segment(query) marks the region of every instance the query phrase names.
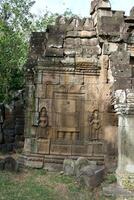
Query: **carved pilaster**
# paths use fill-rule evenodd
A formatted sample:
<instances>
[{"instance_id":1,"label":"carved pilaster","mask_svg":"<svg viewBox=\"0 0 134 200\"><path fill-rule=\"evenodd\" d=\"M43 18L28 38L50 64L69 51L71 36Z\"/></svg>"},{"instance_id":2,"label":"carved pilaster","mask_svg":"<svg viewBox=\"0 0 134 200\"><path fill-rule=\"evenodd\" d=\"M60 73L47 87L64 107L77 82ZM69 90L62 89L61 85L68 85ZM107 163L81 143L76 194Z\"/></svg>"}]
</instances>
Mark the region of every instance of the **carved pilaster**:
<instances>
[{"instance_id":1,"label":"carved pilaster","mask_svg":"<svg viewBox=\"0 0 134 200\"><path fill-rule=\"evenodd\" d=\"M128 190L134 189L134 90L117 90L115 93L115 99L114 104L115 110L118 115L118 160L117 177L118 183L124 188L130 189Z\"/></svg>"}]
</instances>

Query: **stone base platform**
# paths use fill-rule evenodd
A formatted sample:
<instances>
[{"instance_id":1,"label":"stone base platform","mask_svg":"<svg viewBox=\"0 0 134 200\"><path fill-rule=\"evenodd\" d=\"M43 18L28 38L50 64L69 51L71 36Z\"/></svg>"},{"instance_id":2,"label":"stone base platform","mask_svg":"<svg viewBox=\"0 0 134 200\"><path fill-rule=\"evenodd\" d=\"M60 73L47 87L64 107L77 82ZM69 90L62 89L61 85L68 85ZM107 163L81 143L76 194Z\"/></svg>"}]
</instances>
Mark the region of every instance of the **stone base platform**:
<instances>
[{"instance_id":1,"label":"stone base platform","mask_svg":"<svg viewBox=\"0 0 134 200\"><path fill-rule=\"evenodd\" d=\"M63 163L64 159L70 158L69 159L77 160L77 159L82 156L75 156L55 155L31 154L22 154L18 160L20 166L23 167L28 167L38 169L45 169L49 171L59 171L63 170ZM104 156L100 157L101 156L96 157L85 157L90 160L97 161L98 166L99 165L103 165L104 163Z\"/></svg>"},{"instance_id":2,"label":"stone base platform","mask_svg":"<svg viewBox=\"0 0 134 200\"><path fill-rule=\"evenodd\" d=\"M116 184L113 184L107 187L103 187L103 192L106 197L113 197L117 200L134 200L134 191L130 191L126 189L121 188L120 186Z\"/></svg>"}]
</instances>

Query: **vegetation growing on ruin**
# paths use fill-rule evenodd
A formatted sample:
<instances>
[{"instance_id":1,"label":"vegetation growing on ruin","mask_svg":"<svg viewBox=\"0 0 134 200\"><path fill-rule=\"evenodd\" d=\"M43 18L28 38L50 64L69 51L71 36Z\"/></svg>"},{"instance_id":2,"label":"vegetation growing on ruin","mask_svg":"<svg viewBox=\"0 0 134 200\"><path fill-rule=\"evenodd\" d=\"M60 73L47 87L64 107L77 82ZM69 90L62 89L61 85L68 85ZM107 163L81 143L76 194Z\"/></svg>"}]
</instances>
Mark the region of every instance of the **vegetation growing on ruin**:
<instances>
[{"instance_id":1,"label":"vegetation growing on ruin","mask_svg":"<svg viewBox=\"0 0 134 200\"><path fill-rule=\"evenodd\" d=\"M0 199L3 200L38 200L36 199L43 200L62 200L60 199L69 200L90 200L88 199L95 200L113 200L109 197L107 198L103 196L101 188L97 188L92 191L87 188L80 186L74 177L64 176L65 175L60 175L60 173L50 173L46 172L43 170L25 170L25 171L17 174L8 172L0 172Z\"/></svg>"},{"instance_id":2,"label":"vegetation growing on ruin","mask_svg":"<svg viewBox=\"0 0 134 200\"><path fill-rule=\"evenodd\" d=\"M53 14L46 10L46 13L44 13L44 16L36 16L31 13L31 9L35 2L31 0L2 0L0 7L0 102L9 102L13 96L15 91L22 89L24 85L24 65L27 59L28 51L29 40L31 32L36 31L45 31L47 24L54 24L55 20L58 15L57 13ZM66 16L72 15L71 10L67 10L64 14Z\"/></svg>"}]
</instances>

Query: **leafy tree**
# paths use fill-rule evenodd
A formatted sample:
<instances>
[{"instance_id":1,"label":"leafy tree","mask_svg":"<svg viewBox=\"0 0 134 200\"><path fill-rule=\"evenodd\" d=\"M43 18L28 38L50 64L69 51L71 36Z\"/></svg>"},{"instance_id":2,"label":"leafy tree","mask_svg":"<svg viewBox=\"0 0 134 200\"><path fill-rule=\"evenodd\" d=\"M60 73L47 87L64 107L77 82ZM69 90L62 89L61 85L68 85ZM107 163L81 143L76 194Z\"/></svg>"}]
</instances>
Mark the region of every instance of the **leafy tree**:
<instances>
[{"instance_id":1,"label":"leafy tree","mask_svg":"<svg viewBox=\"0 0 134 200\"><path fill-rule=\"evenodd\" d=\"M45 14L43 18L36 18L30 11L31 7L33 6L35 2L31 0L2 0L0 8L0 102L8 102L12 98L14 91L23 88L24 84L24 72L23 67L25 62L26 62L28 50L29 38L31 32L39 30L40 30L42 26L45 30L47 24L53 22L56 15L53 14L53 15L48 12Z\"/></svg>"},{"instance_id":2,"label":"leafy tree","mask_svg":"<svg viewBox=\"0 0 134 200\"><path fill-rule=\"evenodd\" d=\"M38 17L32 14L30 11L35 2L31 0L1 0L0 11L0 102L9 102L13 96L14 92L24 87L24 70L23 66L26 61L28 53L29 38L32 31L44 31L49 23L50 24L55 23L55 19L58 15L57 13L53 14L47 10L43 17ZM72 16L72 12L68 9L64 12L64 16L68 17Z\"/></svg>"}]
</instances>

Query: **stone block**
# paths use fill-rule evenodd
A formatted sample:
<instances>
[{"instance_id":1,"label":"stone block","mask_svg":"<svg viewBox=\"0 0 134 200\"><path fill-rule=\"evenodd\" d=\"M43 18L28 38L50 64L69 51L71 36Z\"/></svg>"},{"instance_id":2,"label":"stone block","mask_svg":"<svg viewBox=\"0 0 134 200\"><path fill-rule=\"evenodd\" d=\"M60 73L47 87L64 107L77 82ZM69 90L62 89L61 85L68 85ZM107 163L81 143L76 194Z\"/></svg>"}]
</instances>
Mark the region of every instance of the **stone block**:
<instances>
[{"instance_id":1,"label":"stone block","mask_svg":"<svg viewBox=\"0 0 134 200\"><path fill-rule=\"evenodd\" d=\"M73 48L69 46L66 46L64 49L64 56L65 54L68 58L68 56L71 58L73 58L78 55L81 56L82 54L82 47L80 46L76 48Z\"/></svg>"},{"instance_id":2,"label":"stone block","mask_svg":"<svg viewBox=\"0 0 134 200\"><path fill-rule=\"evenodd\" d=\"M95 46L99 44L98 39L96 38L87 39L83 38L85 39L81 39L80 43L81 41L81 45L86 46Z\"/></svg>"},{"instance_id":3,"label":"stone block","mask_svg":"<svg viewBox=\"0 0 134 200\"><path fill-rule=\"evenodd\" d=\"M103 143L99 142L94 142L93 145L93 155L95 156L99 156L104 155L104 148Z\"/></svg>"},{"instance_id":4,"label":"stone block","mask_svg":"<svg viewBox=\"0 0 134 200\"><path fill-rule=\"evenodd\" d=\"M115 77L113 89L114 87L114 90L118 90L123 89L121 90L127 89L132 87L132 82L130 78L126 78L122 77L123 78Z\"/></svg>"},{"instance_id":5,"label":"stone block","mask_svg":"<svg viewBox=\"0 0 134 200\"><path fill-rule=\"evenodd\" d=\"M75 59L76 65L80 66L78 65L82 64L84 66L85 65L86 66L87 64L87 67L90 67L90 65L97 65L98 61L98 60L97 56L93 56L89 58L80 57L76 57Z\"/></svg>"},{"instance_id":6,"label":"stone block","mask_svg":"<svg viewBox=\"0 0 134 200\"><path fill-rule=\"evenodd\" d=\"M58 125L59 126L63 128L58 128L57 132L56 136L57 134L57 142L65 142L67 144L71 144L75 142L75 141L79 139L79 133L80 131L76 128L74 127L77 125L75 125L71 127L72 126L64 127L63 126L64 124L60 122Z\"/></svg>"},{"instance_id":7,"label":"stone block","mask_svg":"<svg viewBox=\"0 0 134 200\"><path fill-rule=\"evenodd\" d=\"M46 99L50 99L53 98L54 89L53 85L49 84L51 85L47 84L46 86L46 90L45 97Z\"/></svg>"},{"instance_id":8,"label":"stone block","mask_svg":"<svg viewBox=\"0 0 134 200\"><path fill-rule=\"evenodd\" d=\"M36 86L35 97L38 98L46 98L44 97L48 98L46 96L47 90L47 85L43 84L39 84Z\"/></svg>"},{"instance_id":9,"label":"stone block","mask_svg":"<svg viewBox=\"0 0 134 200\"><path fill-rule=\"evenodd\" d=\"M116 65L129 65L130 63L130 53L126 51L115 51L117 52L113 52L110 57L110 64L111 66Z\"/></svg>"},{"instance_id":10,"label":"stone block","mask_svg":"<svg viewBox=\"0 0 134 200\"><path fill-rule=\"evenodd\" d=\"M119 47L118 43L104 43L103 46L102 53L105 55L109 55L113 52L117 51L118 49L118 45Z\"/></svg>"},{"instance_id":11,"label":"stone block","mask_svg":"<svg viewBox=\"0 0 134 200\"><path fill-rule=\"evenodd\" d=\"M93 22L91 18L86 18L83 24L83 29L87 31L91 31L94 30L94 26Z\"/></svg>"},{"instance_id":12,"label":"stone block","mask_svg":"<svg viewBox=\"0 0 134 200\"><path fill-rule=\"evenodd\" d=\"M92 167L92 165L88 165L90 166L87 166L81 169L79 175L79 182L83 185L89 188L94 188L98 186L103 182L105 173L105 168L103 167L98 167L97 169L97 166Z\"/></svg>"},{"instance_id":13,"label":"stone block","mask_svg":"<svg viewBox=\"0 0 134 200\"><path fill-rule=\"evenodd\" d=\"M52 84L50 85L55 85L60 83L60 75L59 74L54 72L53 73L49 73L45 72L47 73L43 73L43 84L49 85Z\"/></svg>"},{"instance_id":14,"label":"stone block","mask_svg":"<svg viewBox=\"0 0 134 200\"><path fill-rule=\"evenodd\" d=\"M64 48L68 48L66 47L70 48L68 47L72 48L72 46L75 48L79 48L79 47L81 43L81 42L80 38L66 38L64 41Z\"/></svg>"},{"instance_id":15,"label":"stone block","mask_svg":"<svg viewBox=\"0 0 134 200\"><path fill-rule=\"evenodd\" d=\"M17 170L17 163L15 159L9 156L10 157L6 157L4 160L4 170L11 171L12 171L12 172Z\"/></svg>"},{"instance_id":16,"label":"stone block","mask_svg":"<svg viewBox=\"0 0 134 200\"><path fill-rule=\"evenodd\" d=\"M69 100L71 99L65 100L67 99L62 99L60 100L55 100L55 106L54 104L55 110L56 112L61 113L62 113L63 110L67 112L65 113L72 113L76 112L75 102L76 104L75 100Z\"/></svg>"},{"instance_id":17,"label":"stone block","mask_svg":"<svg viewBox=\"0 0 134 200\"><path fill-rule=\"evenodd\" d=\"M64 48L64 55L68 57L68 55L71 59L73 57L74 58L78 51L76 50L78 49L69 48L71 47L67 48L68 47ZM79 48L80 52L79 50L80 55L82 52L83 51ZM76 51L77 51L77 52L76 53Z\"/></svg>"},{"instance_id":18,"label":"stone block","mask_svg":"<svg viewBox=\"0 0 134 200\"><path fill-rule=\"evenodd\" d=\"M127 46L127 50L133 58L134 56L134 44L128 44Z\"/></svg>"},{"instance_id":19,"label":"stone block","mask_svg":"<svg viewBox=\"0 0 134 200\"><path fill-rule=\"evenodd\" d=\"M62 145L55 144L51 144L50 154L55 155L67 155L65 156L69 155L68 156L70 155L71 157L71 145L64 145L60 144Z\"/></svg>"},{"instance_id":20,"label":"stone block","mask_svg":"<svg viewBox=\"0 0 134 200\"><path fill-rule=\"evenodd\" d=\"M93 84L92 84L88 86L88 92L87 96L88 94L87 100L90 101L94 101L94 103L90 105L92 105L95 104L96 106L95 102L96 103L97 100L98 102L100 94L100 90L97 91L97 85ZM89 109L91 107L89 104Z\"/></svg>"},{"instance_id":21,"label":"stone block","mask_svg":"<svg viewBox=\"0 0 134 200\"><path fill-rule=\"evenodd\" d=\"M99 0L95 0L91 1L91 3L90 14L92 14L96 11L98 3L99 3Z\"/></svg>"},{"instance_id":22,"label":"stone block","mask_svg":"<svg viewBox=\"0 0 134 200\"><path fill-rule=\"evenodd\" d=\"M83 30L83 22L81 18L80 20L80 18L76 16L77 17L72 17L72 18L68 20L67 27L67 31L73 31L73 30L75 31L78 30L76 31Z\"/></svg>"},{"instance_id":23,"label":"stone block","mask_svg":"<svg viewBox=\"0 0 134 200\"><path fill-rule=\"evenodd\" d=\"M80 174L81 174L81 170L86 167L89 166L90 166L90 169L92 169L96 168L96 162L94 161L87 160L89 159L84 157L80 157L76 160L75 165L75 173L77 178L79 178Z\"/></svg>"},{"instance_id":24,"label":"stone block","mask_svg":"<svg viewBox=\"0 0 134 200\"><path fill-rule=\"evenodd\" d=\"M65 175L72 176L75 174L75 161L70 159L65 159L63 163L63 170Z\"/></svg>"},{"instance_id":25,"label":"stone block","mask_svg":"<svg viewBox=\"0 0 134 200\"><path fill-rule=\"evenodd\" d=\"M50 33L48 34L48 38L47 47L50 48L62 48L63 47L63 43L64 35L63 33L57 32L58 33L54 32L56 33Z\"/></svg>"},{"instance_id":26,"label":"stone block","mask_svg":"<svg viewBox=\"0 0 134 200\"><path fill-rule=\"evenodd\" d=\"M68 114L57 113L56 116L56 120L57 124L56 122L57 126L72 128L71 127L77 128L78 126L78 115L77 117L78 113L66 113ZM72 135L72 132L71 133Z\"/></svg>"},{"instance_id":27,"label":"stone block","mask_svg":"<svg viewBox=\"0 0 134 200\"><path fill-rule=\"evenodd\" d=\"M31 138L31 152L33 153L37 153L37 142L36 138Z\"/></svg>"},{"instance_id":28,"label":"stone block","mask_svg":"<svg viewBox=\"0 0 134 200\"><path fill-rule=\"evenodd\" d=\"M79 75L75 74L61 74L60 77L60 84L64 84L62 85L66 84L70 84L70 86L69 91L73 91L75 93L80 92L80 88L83 83L83 77L80 73ZM77 86L78 84L78 88Z\"/></svg>"},{"instance_id":29,"label":"stone block","mask_svg":"<svg viewBox=\"0 0 134 200\"><path fill-rule=\"evenodd\" d=\"M54 99L58 99L56 100L61 99L63 99L64 101L64 99L77 100L78 96L80 100L83 100L85 96L85 93L84 92L82 93L83 92L79 93L81 92L71 93L70 91L69 96L67 92L66 93L67 89L66 91L67 87L64 85L60 85L62 86L58 88L58 91L60 92L55 92L54 95Z\"/></svg>"},{"instance_id":30,"label":"stone block","mask_svg":"<svg viewBox=\"0 0 134 200\"><path fill-rule=\"evenodd\" d=\"M37 97L35 99L33 99L33 102L30 103L34 104L32 105L32 111L34 110L35 112L39 112L39 98ZM32 112L30 114L32 114ZM33 105L35 105L33 106Z\"/></svg>"},{"instance_id":31,"label":"stone block","mask_svg":"<svg viewBox=\"0 0 134 200\"><path fill-rule=\"evenodd\" d=\"M45 54L46 57L63 57L63 48L58 48L50 47L52 48L47 48Z\"/></svg>"},{"instance_id":32,"label":"stone block","mask_svg":"<svg viewBox=\"0 0 134 200\"><path fill-rule=\"evenodd\" d=\"M134 192L133 191L129 191L128 189L123 188L117 184L116 185L115 183L107 187L104 187L103 190L104 195L109 198L109 197L116 198L116 200L122 200L126 199L129 200L133 200L134 196Z\"/></svg>"},{"instance_id":33,"label":"stone block","mask_svg":"<svg viewBox=\"0 0 134 200\"><path fill-rule=\"evenodd\" d=\"M67 32L67 36L65 37L72 37L77 38L75 37L82 38L89 38L96 37L97 34L95 30L88 31L84 30L80 31L69 31Z\"/></svg>"},{"instance_id":34,"label":"stone block","mask_svg":"<svg viewBox=\"0 0 134 200\"><path fill-rule=\"evenodd\" d=\"M102 113L103 117L101 118L103 118L103 122L104 126L111 126L112 127L117 126L118 122L117 117L115 114L116 113Z\"/></svg>"},{"instance_id":35,"label":"stone block","mask_svg":"<svg viewBox=\"0 0 134 200\"><path fill-rule=\"evenodd\" d=\"M100 55L101 53L101 49L99 45L95 46L83 46L82 51L84 53L82 53L84 57L91 57L93 55Z\"/></svg>"},{"instance_id":36,"label":"stone block","mask_svg":"<svg viewBox=\"0 0 134 200\"><path fill-rule=\"evenodd\" d=\"M107 16L112 17L113 15L113 14L112 10L108 9L110 10L104 9L100 9L96 11L98 12L96 13L97 17L97 18L101 18L103 16Z\"/></svg>"},{"instance_id":37,"label":"stone block","mask_svg":"<svg viewBox=\"0 0 134 200\"><path fill-rule=\"evenodd\" d=\"M134 17L134 7L132 7L130 11L130 16L133 17Z\"/></svg>"},{"instance_id":38,"label":"stone block","mask_svg":"<svg viewBox=\"0 0 134 200\"><path fill-rule=\"evenodd\" d=\"M131 78L132 76L132 69L131 65L127 65L126 67L126 64L119 64L117 65L113 65L111 69L112 69L112 73L114 77L117 77L122 78L120 77L125 78Z\"/></svg>"},{"instance_id":39,"label":"stone block","mask_svg":"<svg viewBox=\"0 0 134 200\"><path fill-rule=\"evenodd\" d=\"M34 126L38 126L39 118L39 112L33 112L32 115L32 123Z\"/></svg>"},{"instance_id":40,"label":"stone block","mask_svg":"<svg viewBox=\"0 0 134 200\"><path fill-rule=\"evenodd\" d=\"M102 16L102 17L98 19L98 22L97 27L99 35L103 38L103 36L108 38L108 41L117 42L119 42L121 40L120 35L120 30L121 24L122 24L124 19L123 18L123 17L118 16L110 17L106 16Z\"/></svg>"},{"instance_id":41,"label":"stone block","mask_svg":"<svg viewBox=\"0 0 134 200\"><path fill-rule=\"evenodd\" d=\"M42 84L42 77L43 79L42 75L43 77L42 71L39 71L35 78L35 83L38 84Z\"/></svg>"},{"instance_id":42,"label":"stone block","mask_svg":"<svg viewBox=\"0 0 134 200\"><path fill-rule=\"evenodd\" d=\"M38 139L37 142L37 152L40 154L49 154L50 152L50 140L48 139Z\"/></svg>"},{"instance_id":43,"label":"stone block","mask_svg":"<svg viewBox=\"0 0 134 200\"><path fill-rule=\"evenodd\" d=\"M95 98L91 98L93 99L91 101L90 99L85 102L85 109L84 107L86 115L89 115L89 113L91 113L95 110L97 110L99 106L99 102L96 100L97 98L97 96L95 100ZM86 118L88 119L89 116Z\"/></svg>"},{"instance_id":44,"label":"stone block","mask_svg":"<svg viewBox=\"0 0 134 200\"><path fill-rule=\"evenodd\" d=\"M97 5L97 9L109 9L107 10L111 9L111 5L109 0L102 0L100 1L99 1Z\"/></svg>"},{"instance_id":45,"label":"stone block","mask_svg":"<svg viewBox=\"0 0 134 200\"><path fill-rule=\"evenodd\" d=\"M42 169L44 165L44 159L40 157L28 157L25 161L25 166L28 167L38 169Z\"/></svg>"},{"instance_id":46,"label":"stone block","mask_svg":"<svg viewBox=\"0 0 134 200\"><path fill-rule=\"evenodd\" d=\"M72 145L72 156L79 156L79 155L83 156L87 155L87 150L86 146L82 145ZM89 154L91 153L89 152L88 152Z\"/></svg>"},{"instance_id":47,"label":"stone block","mask_svg":"<svg viewBox=\"0 0 134 200\"><path fill-rule=\"evenodd\" d=\"M74 67L75 63L75 59L72 57L68 57L70 56L66 57L65 58L61 60L62 65L65 66L69 66Z\"/></svg>"},{"instance_id":48,"label":"stone block","mask_svg":"<svg viewBox=\"0 0 134 200\"><path fill-rule=\"evenodd\" d=\"M88 145L88 143L86 147L87 149L87 154L88 156L92 156L93 154L93 145L91 144Z\"/></svg>"}]
</instances>

